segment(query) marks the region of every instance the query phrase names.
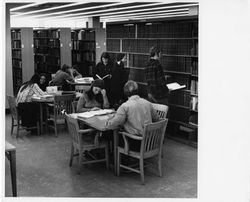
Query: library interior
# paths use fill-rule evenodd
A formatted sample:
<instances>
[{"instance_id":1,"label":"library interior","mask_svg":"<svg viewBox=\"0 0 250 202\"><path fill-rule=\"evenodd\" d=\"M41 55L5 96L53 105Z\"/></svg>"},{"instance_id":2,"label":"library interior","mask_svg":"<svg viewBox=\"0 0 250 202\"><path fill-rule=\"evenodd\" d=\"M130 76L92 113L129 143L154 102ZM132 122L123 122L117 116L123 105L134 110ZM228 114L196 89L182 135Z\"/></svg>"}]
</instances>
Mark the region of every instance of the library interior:
<instances>
[{"instance_id":1,"label":"library interior","mask_svg":"<svg viewBox=\"0 0 250 202\"><path fill-rule=\"evenodd\" d=\"M5 34L6 102L5 106L5 154L4 193L5 197L130 197L197 198L197 182L198 114L198 59L199 21L198 16L199 3L194 1L147 1L143 2L121 1L60 1L46 1L5 3L6 20Z\"/></svg>"}]
</instances>

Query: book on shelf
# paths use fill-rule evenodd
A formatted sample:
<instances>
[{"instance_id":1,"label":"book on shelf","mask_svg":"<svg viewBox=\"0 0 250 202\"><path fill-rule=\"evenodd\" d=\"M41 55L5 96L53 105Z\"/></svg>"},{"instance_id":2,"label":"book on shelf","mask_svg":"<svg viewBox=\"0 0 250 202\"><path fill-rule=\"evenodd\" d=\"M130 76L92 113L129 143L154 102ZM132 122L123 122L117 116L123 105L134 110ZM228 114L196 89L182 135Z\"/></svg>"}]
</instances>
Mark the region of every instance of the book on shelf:
<instances>
[{"instance_id":1,"label":"book on shelf","mask_svg":"<svg viewBox=\"0 0 250 202\"><path fill-rule=\"evenodd\" d=\"M166 85L170 91L172 91L182 89L186 87L186 85L180 85L179 83L175 82L167 84Z\"/></svg>"}]
</instances>

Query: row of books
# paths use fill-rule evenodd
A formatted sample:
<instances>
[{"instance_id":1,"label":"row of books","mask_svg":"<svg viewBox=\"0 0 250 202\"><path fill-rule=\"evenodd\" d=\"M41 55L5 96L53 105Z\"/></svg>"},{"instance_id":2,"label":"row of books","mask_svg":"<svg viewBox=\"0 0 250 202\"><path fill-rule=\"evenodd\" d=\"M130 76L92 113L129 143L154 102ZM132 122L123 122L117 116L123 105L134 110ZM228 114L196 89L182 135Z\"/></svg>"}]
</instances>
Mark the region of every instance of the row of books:
<instances>
[{"instance_id":1,"label":"row of books","mask_svg":"<svg viewBox=\"0 0 250 202\"><path fill-rule=\"evenodd\" d=\"M12 65L15 67L22 68L22 61L20 60L16 60L14 57L12 60Z\"/></svg>"},{"instance_id":2,"label":"row of books","mask_svg":"<svg viewBox=\"0 0 250 202\"><path fill-rule=\"evenodd\" d=\"M51 47L55 48L54 47L60 48L60 41L58 40L49 40L48 42L48 46Z\"/></svg>"},{"instance_id":3,"label":"row of books","mask_svg":"<svg viewBox=\"0 0 250 202\"><path fill-rule=\"evenodd\" d=\"M39 37L37 38L60 38L60 31L58 30L36 30L34 31L33 32L33 37L35 38Z\"/></svg>"},{"instance_id":4,"label":"row of books","mask_svg":"<svg viewBox=\"0 0 250 202\"><path fill-rule=\"evenodd\" d=\"M16 86L21 87L22 83L22 79L18 77L14 76L13 77L13 82L14 86ZM20 88L16 88L17 90Z\"/></svg>"},{"instance_id":5,"label":"row of books","mask_svg":"<svg viewBox=\"0 0 250 202\"><path fill-rule=\"evenodd\" d=\"M80 62L85 60L90 61L95 61L95 53L93 52L83 52L79 53L72 53L72 61L75 62Z\"/></svg>"},{"instance_id":6,"label":"row of books","mask_svg":"<svg viewBox=\"0 0 250 202\"><path fill-rule=\"evenodd\" d=\"M21 34L20 30L11 30L11 39L13 39L20 40L21 38Z\"/></svg>"},{"instance_id":7,"label":"row of books","mask_svg":"<svg viewBox=\"0 0 250 202\"><path fill-rule=\"evenodd\" d=\"M167 39L163 40L159 40L139 39L123 39L122 42L122 51L125 52L147 53L149 53L150 48L153 46L159 47L160 48L162 53L164 54L177 55L195 55L197 52L196 47L194 47L193 40L185 39L175 39L171 40ZM114 48L118 49L118 46ZM113 51L115 50L110 50Z\"/></svg>"},{"instance_id":8,"label":"row of books","mask_svg":"<svg viewBox=\"0 0 250 202\"><path fill-rule=\"evenodd\" d=\"M46 61L47 65L58 66L60 66L60 59L58 58L52 57L48 57L46 58L47 60Z\"/></svg>"},{"instance_id":9,"label":"row of books","mask_svg":"<svg viewBox=\"0 0 250 202\"><path fill-rule=\"evenodd\" d=\"M137 37L140 38L188 38L193 37L193 22L158 22L156 23L144 23L138 24L138 33Z\"/></svg>"},{"instance_id":10,"label":"row of books","mask_svg":"<svg viewBox=\"0 0 250 202\"><path fill-rule=\"evenodd\" d=\"M13 41L12 42L12 48L15 48L13 49L17 48L21 48L21 41L15 41L17 40Z\"/></svg>"},{"instance_id":11,"label":"row of books","mask_svg":"<svg viewBox=\"0 0 250 202\"><path fill-rule=\"evenodd\" d=\"M146 82L145 79L145 74L143 70L131 68L129 70L129 78L127 79L132 80L133 80L137 82Z\"/></svg>"},{"instance_id":12,"label":"row of books","mask_svg":"<svg viewBox=\"0 0 250 202\"><path fill-rule=\"evenodd\" d=\"M198 94L198 81L194 80L191 80L190 87L191 94Z\"/></svg>"},{"instance_id":13,"label":"row of books","mask_svg":"<svg viewBox=\"0 0 250 202\"><path fill-rule=\"evenodd\" d=\"M192 58L188 57L175 57L163 56L161 59L161 63L163 67L164 70L173 71L182 72L191 73L192 65Z\"/></svg>"},{"instance_id":14,"label":"row of books","mask_svg":"<svg viewBox=\"0 0 250 202\"><path fill-rule=\"evenodd\" d=\"M22 55L21 57L21 51L19 50L12 50L12 57L15 58L21 59Z\"/></svg>"},{"instance_id":15,"label":"row of books","mask_svg":"<svg viewBox=\"0 0 250 202\"><path fill-rule=\"evenodd\" d=\"M168 22L164 21L166 22L138 23L125 24L115 25L107 25L107 38L135 38L136 31L135 27L137 26L137 38L186 38L197 37L198 35L198 21L190 21L180 22L174 21Z\"/></svg>"},{"instance_id":16,"label":"row of books","mask_svg":"<svg viewBox=\"0 0 250 202\"><path fill-rule=\"evenodd\" d=\"M74 40L95 40L95 31L93 30L79 30L75 31L72 31L71 34L71 39Z\"/></svg>"},{"instance_id":17,"label":"row of books","mask_svg":"<svg viewBox=\"0 0 250 202\"><path fill-rule=\"evenodd\" d=\"M72 50L82 50L91 51L95 51L96 45L95 47L95 42L87 41L79 41L73 40L72 43Z\"/></svg>"},{"instance_id":18,"label":"row of books","mask_svg":"<svg viewBox=\"0 0 250 202\"><path fill-rule=\"evenodd\" d=\"M197 111L198 111L198 97L193 96L192 98L191 96L190 106L192 110Z\"/></svg>"},{"instance_id":19,"label":"row of books","mask_svg":"<svg viewBox=\"0 0 250 202\"><path fill-rule=\"evenodd\" d=\"M198 75L198 61L196 60L197 61L193 60L192 62L192 66L191 73L194 75Z\"/></svg>"},{"instance_id":20,"label":"row of books","mask_svg":"<svg viewBox=\"0 0 250 202\"><path fill-rule=\"evenodd\" d=\"M147 63L149 59L149 56L147 55L143 55L129 54L129 67L133 67L146 68Z\"/></svg>"},{"instance_id":21,"label":"row of books","mask_svg":"<svg viewBox=\"0 0 250 202\"><path fill-rule=\"evenodd\" d=\"M135 38L135 25L133 24L124 24L119 25L107 25L107 32L106 34L107 38Z\"/></svg>"},{"instance_id":22,"label":"row of books","mask_svg":"<svg viewBox=\"0 0 250 202\"><path fill-rule=\"evenodd\" d=\"M168 114L168 118L172 120L179 121L186 123L188 123L190 114L190 111L184 108L179 107L175 106L170 106L169 109Z\"/></svg>"},{"instance_id":23,"label":"row of books","mask_svg":"<svg viewBox=\"0 0 250 202\"><path fill-rule=\"evenodd\" d=\"M20 68L13 68L13 76L15 76L21 78L22 78L22 69Z\"/></svg>"},{"instance_id":24,"label":"row of books","mask_svg":"<svg viewBox=\"0 0 250 202\"><path fill-rule=\"evenodd\" d=\"M48 46L48 39L34 39L34 47L44 46Z\"/></svg>"},{"instance_id":25,"label":"row of books","mask_svg":"<svg viewBox=\"0 0 250 202\"><path fill-rule=\"evenodd\" d=\"M107 51L118 51L119 53L120 49L120 39L108 39L106 40L107 44L106 42Z\"/></svg>"},{"instance_id":26,"label":"row of books","mask_svg":"<svg viewBox=\"0 0 250 202\"><path fill-rule=\"evenodd\" d=\"M182 91L178 90L180 91L173 91L171 94L171 96L169 96L169 102L170 104L174 104L188 107L190 106L190 93L186 91Z\"/></svg>"}]
</instances>

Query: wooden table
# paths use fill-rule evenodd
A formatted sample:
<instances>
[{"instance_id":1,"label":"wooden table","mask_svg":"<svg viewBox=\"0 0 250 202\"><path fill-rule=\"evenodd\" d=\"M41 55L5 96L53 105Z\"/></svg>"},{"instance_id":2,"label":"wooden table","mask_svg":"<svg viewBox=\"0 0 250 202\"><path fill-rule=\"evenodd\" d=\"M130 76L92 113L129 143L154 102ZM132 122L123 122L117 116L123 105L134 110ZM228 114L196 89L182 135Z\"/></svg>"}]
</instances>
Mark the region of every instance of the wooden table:
<instances>
[{"instance_id":1,"label":"wooden table","mask_svg":"<svg viewBox=\"0 0 250 202\"><path fill-rule=\"evenodd\" d=\"M5 144L5 154L7 158L10 162L11 179L12 187L12 192L14 197L18 196L17 195L17 191L16 176L16 147L11 144L10 143L6 141Z\"/></svg>"},{"instance_id":2,"label":"wooden table","mask_svg":"<svg viewBox=\"0 0 250 202\"><path fill-rule=\"evenodd\" d=\"M105 128L107 127L105 125L107 120L112 116L114 115L114 113L105 115L97 115L90 118L82 118L77 116L77 113L73 113L75 114L71 114L71 116L81 121L85 124L97 130L102 132L106 131L110 131L109 130ZM114 150L114 172L116 176L117 174L117 165L116 158L117 160L117 155L118 137L119 139L117 130L113 130Z\"/></svg>"}]
</instances>

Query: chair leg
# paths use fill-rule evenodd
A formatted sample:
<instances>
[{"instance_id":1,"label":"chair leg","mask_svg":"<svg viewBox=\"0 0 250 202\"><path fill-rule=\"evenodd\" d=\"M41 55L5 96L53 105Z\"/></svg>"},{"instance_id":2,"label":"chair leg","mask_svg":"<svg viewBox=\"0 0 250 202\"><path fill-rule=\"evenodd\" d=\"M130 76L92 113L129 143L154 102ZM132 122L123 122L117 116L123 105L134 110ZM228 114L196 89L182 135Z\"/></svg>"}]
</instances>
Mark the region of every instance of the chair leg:
<instances>
[{"instance_id":1,"label":"chair leg","mask_svg":"<svg viewBox=\"0 0 250 202\"><path fill-rule=\"evenodd\" d=\"M79 155L78 159L79 157L78 162L78 172L76 172L80 175L81 174L82 166L82 156L83 154L81 150L79 150Z\"/></svg>"},{"instance_id":2,"label":"chair leg","mask_svg":"<svg viewBox=\"0 0 250 202\"><path fill-rule=\"evenodd\" d=\"M143 185L145 184L144 181L144 159L141 157L139 161L140 161L140 169L141 181Z\"/></svg>"},{"instance_id":3,"label":"chair leg","mask_svg":"<svg viewBox=\"0 0 250 202\"><path fill-rule=\"evenodd\" d=\"M11 131L11 136L13 134L14 122L14 120L12 116L12 120Z\"/></svg>"},{"instance_id":4,"label":"chair leg","mask_svg":"<svg viewBox=\"0 0 250 202\"><path fill-rule=\"evenodd\" d=\"M106 165L106 169L109 170L109 156L108 147L108 143L105 148L105 153Z\"/></svg>"},{"instance_id":5,"label":"chair leg","mask_svg":"<svg viewBox=\"0 0 250 202\"><path fill-rule=\"evenodd\" d=\"M55 118L54 123L55 136L58 137L57 130L57 122Z\"/></svg>"},{"instance_id":6,"label":"chair leg","mask_svg":"<svg viewBox=\"0 0 250 202\"><path fill-rule=\"evenodd\" d=\"M158 157L158 164L159 176L162 177L162 163L161 154L159 154Z\"/></svg>"},{"instance_id":7,"label":"chair leg","mask_svg":"<svg viewBox=\"0 0 250 202\"><path fill-rule=\"evenodd\" d=\"M120 155L121 157L119 150L117 153L117 161L116 159L117 163L117 176L120 176Z\"/></svg>"},{"instance_id":8,"label":"chair leg","mask_svg":"<svg viewBox=\"0 0 250 202\"><path fill-rule=\"evenodd\" d=\"M70 161L69 166L72 167L72 165L74 154L74 147L72 143L71 150Z\"/></svg>"}]
</instances>

